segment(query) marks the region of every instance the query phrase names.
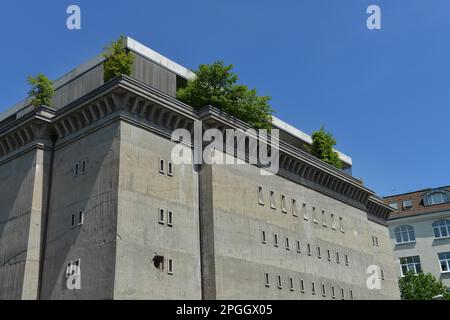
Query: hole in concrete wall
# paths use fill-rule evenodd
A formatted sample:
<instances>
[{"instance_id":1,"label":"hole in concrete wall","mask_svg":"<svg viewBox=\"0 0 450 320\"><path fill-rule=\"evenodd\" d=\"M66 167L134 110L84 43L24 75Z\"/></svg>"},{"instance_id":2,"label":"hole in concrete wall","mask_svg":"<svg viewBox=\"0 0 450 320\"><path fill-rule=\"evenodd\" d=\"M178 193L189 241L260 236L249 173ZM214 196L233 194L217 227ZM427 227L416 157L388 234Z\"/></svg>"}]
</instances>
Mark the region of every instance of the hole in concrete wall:
<instances>
[{"instance_id":1,"label":"hole in concrete wall","mask_svg":"<svg viewBox=\"0 0 450 320\"><path fill-rule=\"evenodd\" d=\"M155 257L154 255L153 262L154 266L157 270L162 271L164 270L164 256L156 255Z\"/></svg>"}]
</instances>

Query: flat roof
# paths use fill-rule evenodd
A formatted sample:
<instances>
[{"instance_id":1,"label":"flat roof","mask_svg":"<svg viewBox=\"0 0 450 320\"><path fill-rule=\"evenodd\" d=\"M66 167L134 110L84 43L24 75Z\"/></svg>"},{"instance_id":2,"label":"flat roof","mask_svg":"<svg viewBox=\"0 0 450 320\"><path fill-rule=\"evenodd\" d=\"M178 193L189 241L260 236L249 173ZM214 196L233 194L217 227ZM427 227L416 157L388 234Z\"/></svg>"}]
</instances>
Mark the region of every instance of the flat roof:
<instances>
[{"instance_id":1,"label":"flat roof","mask_svg":"<svg viewBox=\"0 0 450 320\"><path fill-rule=\"evenodd\" d=\"M162 55L130 37L126 37L126 45L128 49L156 63L170 71L186 79L191 79L195 78L195 73L183 66ZM56 89L66 84L104 61L103 54L100 54L91 59L54 81L54 86ZM273 125L288 133L294 137L308 144L312 144L312 137L278 118L273 117ZM1 121L19 112L29 106L29 98L27 98L8 109L0 114L0 121ZM348 156L336 150L341 160L352 167L352 159Z\"/></svg>"}]
</instances>

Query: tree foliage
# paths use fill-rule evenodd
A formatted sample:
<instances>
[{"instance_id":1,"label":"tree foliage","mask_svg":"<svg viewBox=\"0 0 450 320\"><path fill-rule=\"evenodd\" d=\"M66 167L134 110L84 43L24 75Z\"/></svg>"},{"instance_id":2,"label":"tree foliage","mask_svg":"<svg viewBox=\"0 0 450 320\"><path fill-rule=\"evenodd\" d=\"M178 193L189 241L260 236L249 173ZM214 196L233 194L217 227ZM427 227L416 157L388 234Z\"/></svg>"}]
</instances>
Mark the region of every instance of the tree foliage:
<instances>
[{"instance_id":1,"label":"tree foliage","mask_svg":"<svg viewBox=\"0 0 450 320\"><path fill-rule=\"evenodd\" d=\"M29 76L27 80L31 88L28 93L32 98L31 104L35 107L44 106L51 107L52 101L54 94L54 90L52 81L47 78L44 74L41 73L34 77Z\"/></svg>"},{"instance_id":2,"label":"tree foliage","mask_svg":"<svg viewBox=\"0 0 450 320\"><path fill-rule=\"evenodd\" d=\"M445 300L450 300L450 295L448 292L446 287L430 273L426 274L422 273L416 274L412 271L408 271L403 278L399 278L399 286L402 300L430 300L434 297L438 295L443 295Z\"/></svg>"},{"instance_id":3,"label":"tree foliage","mask_svg":"<svg viewBox=\"0 0 450 320\"><path fill-rule=\"evenodd\" d=\"M267 96L258 96L256 89L250 90L246 85L237 84L239 79L237 75L232 72L233 65L225 66L221 60L209 65L200 65L196 72L196 78L188 81L187 86L177 91L177 98L181 101L195 108L199 108L210 105L223 110L233 116L247 123L252 127L259 129L271 129L273 110L269 104L271 98Z\"/></svg>"},{"instance_id":4,"label":"tree foliage","mask_svg":"<svg viewBox=\"0 0 450 320\"><path fill-rule=\"evenodd\" d=\"M132 69L134 61L134 57L131 52L126 49L126 39L123 35L116 41L111 43L109 46L104 49L105 51L104 55L105 59L104 66L104 81L106 82L119 76L123 74L130 76L132 72Z\"/></svg>"},{"instance_id":5,"label":"tree foliage","mask_svg":"<svg viewBox=\"0 0 450 320\"><path fill-rule=\"evenodd\" d=\"M338 154L333 149L336 144L336 139L331 133L326 131L323 126L319 131L314 132L312 136L313 142L311 148L311 152L314 156L335 167L342 170L343 165L340 159Z\"/></svg>"}]
</instances>

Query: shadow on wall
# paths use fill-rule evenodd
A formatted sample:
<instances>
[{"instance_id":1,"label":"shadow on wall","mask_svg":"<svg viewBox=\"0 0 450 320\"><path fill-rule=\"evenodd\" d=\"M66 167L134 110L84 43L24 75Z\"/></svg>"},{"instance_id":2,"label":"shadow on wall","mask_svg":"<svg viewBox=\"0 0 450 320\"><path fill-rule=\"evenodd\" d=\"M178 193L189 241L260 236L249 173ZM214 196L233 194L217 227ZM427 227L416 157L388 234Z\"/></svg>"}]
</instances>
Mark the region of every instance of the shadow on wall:
<instances>
[{"instance_id":1,"label":"shadow on wall","mask_svg":"<svg viewBox=\"0 0 450 320\"><path fill-rule=\"evenodd\" d=\"M30 224L30 217L32 205L33 187L35 180L36 152L32 150L18 158L0 165L0 300L11 299L21 299L23 286L25 267L25 261L27 256L28 240Z\"/></svg>"},{"instance_id":2,"label":"shadow on wall","mask_svg":"<svg viewBox=\"0 0 450 320\"><path fill-rule=\"evenodd\" d=\"M55 152L49 223L48 228L42 291L41 299L113 299L116 237L118 173L119 165L119 124L116 122L66 146ZM66 273L68 261L76 261L80 258L81 280L81 290L69 290L66 283ZM74 163L83 159L87 159L87 169L85 174L74 175ZM74 213L77 221L79 212L83 213L83 224L72 226L72 217Z\"/></svg>"}]
</instances>

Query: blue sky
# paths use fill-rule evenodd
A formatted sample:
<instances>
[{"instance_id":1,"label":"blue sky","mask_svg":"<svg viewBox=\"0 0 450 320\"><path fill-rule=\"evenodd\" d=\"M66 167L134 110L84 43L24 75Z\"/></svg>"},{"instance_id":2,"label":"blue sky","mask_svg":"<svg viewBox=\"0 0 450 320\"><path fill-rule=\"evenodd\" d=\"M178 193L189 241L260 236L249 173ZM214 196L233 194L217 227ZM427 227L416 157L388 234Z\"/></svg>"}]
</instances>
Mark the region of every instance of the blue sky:
<instances>
[{"instance_id":1,"label":"blue sky","mask_svg":"<svg viewBox=\"0 0 450 320\"><path fill-rule=\"evenodd\" d=\"M0 28L2 48L0 58L3 75L0 80L0 112L21 100L27 93L26 76L42 72L55 79L101 51L104 45L122 34L128 35L185 66L194 69L201 63L209 63L219 59L234 65L243 83L257 88L260 94L270 95L277 116L309 134L324 125L338 138L338 148L353 158L355 176L364 180L366 185L382 196L424 188L450 185L449 163L450 73L450 2L446 0L304 0L298 1L232 0L151 1L145 0L111 1L101 0L87 0L2 1L0 8ZM71 4L80 5L82 12L82 31L66 30L66 7ZM366 28L366 8L372 4L380 5L382 12L382 30L371 31Z\"/></svg>"}]
</instances>

